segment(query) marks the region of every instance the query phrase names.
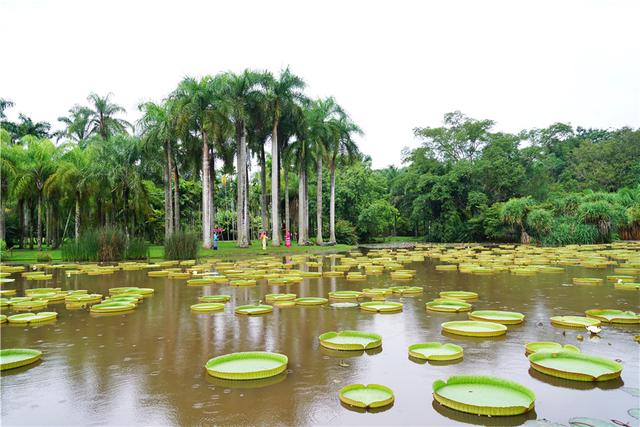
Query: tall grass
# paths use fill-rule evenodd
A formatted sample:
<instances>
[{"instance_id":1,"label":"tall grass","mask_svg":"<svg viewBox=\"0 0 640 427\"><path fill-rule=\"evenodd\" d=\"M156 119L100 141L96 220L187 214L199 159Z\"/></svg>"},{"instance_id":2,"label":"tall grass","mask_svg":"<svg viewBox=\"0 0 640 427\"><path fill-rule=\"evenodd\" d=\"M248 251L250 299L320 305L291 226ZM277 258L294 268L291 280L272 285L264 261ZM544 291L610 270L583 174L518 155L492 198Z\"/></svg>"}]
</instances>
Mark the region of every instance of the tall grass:
<instances>
[{"instance_id":1,"label":"tall grass","mask_svg":"<svg viewBox=\"0 0 640 427\"><path fill-rule=\"evenodd\" d=\"M164 255L165 259L176 260L193 259L197 258L198 250L200 246L200 242L198 234L192 231L181 231L173 232L173 234L164 241Z\"/></svg>"},{"instance_id":2,"label":"tall grass","mask_svg":"<svg viewBox=\"0 0 640 427\"><path fill-rule=\"evenodd\" d=\"M104 227L97 230L88 230L81 234L78 240L66 243L61 247L61 256L63 261L79 261L108 262L126 259L147 259L148 247L145 241L141 238L135 238L127 239L126 235L122 229L115 227Z\"/></svg>"}]
</instances>

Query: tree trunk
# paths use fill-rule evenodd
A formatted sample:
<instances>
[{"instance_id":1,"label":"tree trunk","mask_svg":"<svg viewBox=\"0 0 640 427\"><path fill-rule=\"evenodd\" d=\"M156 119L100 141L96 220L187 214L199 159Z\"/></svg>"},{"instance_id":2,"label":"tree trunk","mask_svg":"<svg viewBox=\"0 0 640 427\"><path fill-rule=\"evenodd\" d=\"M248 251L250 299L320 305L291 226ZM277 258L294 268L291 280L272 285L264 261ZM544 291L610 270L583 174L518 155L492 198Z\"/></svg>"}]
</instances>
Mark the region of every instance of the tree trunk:
<instances>
[{"instance_id":1,"label":"tree trunk","mask_svg":"<svg viewBox=\"0 0 640 427\"><path fill-rule=\"evenodd\" d=\"M316 213L317 229L316 244L320 245L323 243L322 230L322 166L322 159L320 156L317 161L317 168L316 177L317 181L316 200Z\"/></svg>"},{"instance_id":2,"label":"tree trunk","mask_svg":"<svg viewBox=\"0 0 640 427\"><path fill-rule=\"evenodd\" d=\"M24 210L25 217L25 225L27 234L26 235L28 245L29 249L33 249L33 238L32 215L32 201L28 200Z\"/></svg>"},{"instance_id":3,"label":"tree trunk","mask_svg":"<svg viewBox=\"0 0 640 427\"><path fill-rule=\"evenodd\" d=\"M179 173L176 162L174 160L173 167L174 191L173 202L174 203L173 210L173 214L174 216L173 221L174 232L180 231L180 201L179 178Z\"/></svg>"},{"instance_id":4,"label":"tree trunk","mask_svg":"<svg viewBox=\"0 0 640 427\"><path fill-rule=\"evenodd\" d=\"M298 201L298 244L302 245L306 244L305 233L304 204L304 176L305 174L304 167L301 166L299 176Z\"/></svg>"},{"instance_id":5,"label":"tree trunk","mask_svg":"<svg viewBox=\"0 0 640 427\"><path fill-rule=\"evenodd\" d=\"M19 246L22 250L24 248L25 230L24 200L20 199L18 202L18 209L19 223L20 233Z\"/></svg>"},{"instance_id":6,"label":"tree trunk","mask_svg":"<svg viewBox=\"0 0 640 427\"><path fill-rule=\"evenodd\" d=\"M330 162L330 243L336 243L335 226L335 159Z\"/></svg>"},{"instance_id":7,"label":"tree trunk","mask_svg":"<svg viewBox=\"0 0 640 427\"><path fill-rule=\"evenodd\" d=\"M5 224L5 199L4 194L0 194L0 240L5 241L6 241Z\"/></svg>"},{"instance_id":8,"label":"tree trunk","mask_svg":"<svg viewBox=\"0 0 640 427\"><path fill-rule=\"evenodd\" d=\"M211 238L211 226L210 199L211 190L210 189L210 182L209 148L207 141L206 132L202 131L202 136L202 231L203 247L210 248L212 243Z\"/></svg>"},{"instance_id":9,"label":"tree trunk","mask_svg":"<svg viewBox=\"0 0 640 427\"><path fill-rule=\"evenodd\" d=\"M171 183L172 162L171 145L168 141L165 144L165 148L164 152L165 156L164 174L165 196L164 202L165 212L165 240L173 234L173 205Z\"/></svg>"},{"instance_id":10,"label":"tree trunk","mask_svg":"<svg viewBox=\"0 0 640 427\"><path fill-rule=\"evenodd\" d=\"M266 188L267 184L266 175L266 162L265 155L264 144L262 144L259 151L260 172L261 186L260 210L261 212L262 228L266 233L269 229L267 207L267 193ZM274 223L272 227L277 228L277 224ZM272 166L273 169L273 163Z\"/></svg>"},{"instance_id":11,"label":"tree trunk","mask_svg":"<svg viewBox=\"0 0 640 427\"><path fill-rule=\"evenodd\" d=\"M244 125L245 124L239 123L236 126L236 140L238 149L237 160L237 232L237 246L244 248L249 247L249 243L247 233L247 225L246 220L247 216L246 209L246 163L246 139Z\"/></svg>"},{"instance_id":12,"label":"tree trunk","mask_svg":"<svg viewBox=\"0 0 640 427\"><path fill-rule=\"evenodd\" d=\"M210 165L211 167L211 192L210 196L211 200L210 206L211 218L212 230L216 225L216 216L215 193L215 184L216 180L215 175L215 155L212 149L211 151L211 161ZM213 234L212 237L213 239Z\"/></svg>"},{"instance_id":13,"label":"tree trunk","mask_svg":"<svg viewBox=\"0 0 640 427\"><path fill-rule=\"evenodd\" d=\"M39 190L38 195L37 218L37 238L38 250L41 251L42 249L42 192L43 191Z\"/></svg>"},{"instance_id":14,"label":"tree trunk","mask_svg":"<svg viewBox=\"0 0 640 427\"><path fill-rule=\"evenodd\" d=\"M46 202L45 205L45 215L44 222L45 220L44 227L45 227L44 240L45 241L47 246L51 247L52 240L51 231L51 206L50 202Z\"/></svg>"},{"instance_id":15,"label":"tree trunk","mask_svg":"<svg viewBox=\"0 0 640 427\"><path fill-rule=\"evenodd\" d=\"M305 240L305 244L309 243L309 207L308 184L308 176L306 170L304 173L303 185L304 184L303 196L304 214L304 220Z\"/></svg>"},{"instance_id":16,"label":"tree trunk","mask_svg":"<svg viewBox=\"0 0 640 427\"><path fill-rule=\"evenodd\" d=\"M285 190L284 188L285 195L284 193L285 203L285 230L291 232L290 223L290 211L289 188L289 172L287 168L285 168L284 172Z\"/></svg>"},{"instance_id":17,"label":"tree trunk","mask_svg":"<svg viewBox=\"0 0 640 427\"><path fill-rule=\"evenodd\" d=\"M129 189L130 188L126 187L123 190L123 214L124 220L125 234L129 237L130 228L129 219Z\"/></svg>"},{"instance_id":18,"label":"tree trunk","mask_svg":"<svg viewBox=\"0 0 640 427\"><path fill-rule=\"evenodd\" d=\"M76 190L75 197L75 238L76 242L78 241L80 233L80 220L81 222L80 215L80 192Z\"/></svg>"},{"instance_id":19,"label":"tree trunk","mask_svg":"<svg viewBox=\"0 0 640 427\"><path fill-rule=\"evenodd\" d=\"M279 200L279 161L278 128L278 121L276 117L274 117L271 139L272 139L272 162L271 166L272 170L271 180L271 195L272 217L272 246L279 246L281 240L280 231Z\"/></svg>"},{"instance_id":20,"label":"tree trunk","mask_svg":"<svg viewBox=\"0 0 640 427\"><path fill-rule=\"evenodd\" d=\"M521 244L529 244L530 242L530 237L523 227L521 230L521 236L520 241L521 239Z\"/></svg>"}]
</instances>

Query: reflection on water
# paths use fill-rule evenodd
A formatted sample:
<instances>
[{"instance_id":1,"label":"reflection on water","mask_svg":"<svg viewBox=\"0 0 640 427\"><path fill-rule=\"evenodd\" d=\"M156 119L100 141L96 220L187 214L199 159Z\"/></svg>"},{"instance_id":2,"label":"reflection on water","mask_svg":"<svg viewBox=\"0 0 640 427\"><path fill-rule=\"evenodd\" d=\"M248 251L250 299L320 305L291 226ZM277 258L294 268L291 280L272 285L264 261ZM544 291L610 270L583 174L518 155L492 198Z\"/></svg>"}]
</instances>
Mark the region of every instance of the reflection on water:
<instances>
[{"instance_id":1,"label":"reflection on water","mask_svg":"<svg viewBox=\"0 0 640 427\"><path fill-rule=\"evenodd\" d=\"M39 349L44 353L41 363L1 373L2 425L141 425L251 424L272 425L456 425L462 423L485 425L516 425L537 417L565 424L573 416L628 420L627 410L638 405L638 398L623 391L621 386L637 388L640 381L638 345L633 339L640 329L635 325L605 325L598 341L590 341L585 330L552 327L548 318L554 315L580 315L589 308L616 308L639 311L639 293L614 290L613 285L562 287L574 277L605 277L612 269L592 270L568 266L564 274L516 276L506 272L488 276L435 271L431 260L407 265L418 272L414 281L396 283L386 274L367 277L367 281L349 282L341 278L305 279L302 284L272 286L260 279L255 287L235 288L225 285L187 286L183 280L148 278L145 271L120 271L108 276L67 275L55 269L52 282L32 284L15 274L16 282L2 287L22 290L26 287L53 286L105 294L110 287L134 286L155 288L155 294L130 313L94 316L83 310L67 310L62 304L50 307L60 315L55 322L30 326L1 325L1 346ZM532 389L537 397L535 412L522 417L494 418L465 415L432 402L431 383L458 374L494 375L515 380ZM239 316L232 313L235 306L259 302L268 293L296 293L299 297L326 296L330 291L392 286L397 284L424 287L423 295L388 298L405 304L401 313L382 315L354 309L337 309L327 306L278 309L264 316ZM578 346L582 352L623 360L622 380L595 384L568 382L531 371L522 346L529 341L554 341ZM467 315L427 312L424 305L444 290L478 291L480 300L472 302L474 308L517 311L526 314L525 324L509 327L505 337L473 338L441 333L441 322L467 319ZM277 377L249 383L222 382L207 375L204 365L208 359L227 353L254 350L275 351L289 356L289 370ZM339 389L351 383L381 383L393 389L397 401L380 413L361 413L343 408L338 397ZM384 347L354 354L328 351L319 345L318 336L324 332L344 329L370 331L382 335ZM408 359L408 345L429 341L452 342L464 347L464 359L451 363L422 363ZM189 308L201 295L230 294L232 299L221 313L193 314ZM325 256L325 265L336 261ZM577 335L584 335L585 341L577 341Z\"/></svg>"}]
</instances>

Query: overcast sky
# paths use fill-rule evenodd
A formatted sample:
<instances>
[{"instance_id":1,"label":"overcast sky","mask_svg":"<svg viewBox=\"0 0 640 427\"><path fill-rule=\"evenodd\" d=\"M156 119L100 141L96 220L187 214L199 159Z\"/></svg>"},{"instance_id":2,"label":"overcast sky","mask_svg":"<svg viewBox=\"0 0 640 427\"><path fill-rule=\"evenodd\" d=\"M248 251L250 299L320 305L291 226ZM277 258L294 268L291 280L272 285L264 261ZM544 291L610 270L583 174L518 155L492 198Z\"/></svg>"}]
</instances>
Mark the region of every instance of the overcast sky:
<instances>
[{"instance_id":1,"label":"overcast sky","mask_svg":"<svg viewBox=\"0 0 640 427\"><path fill-rule=\"evenodd\" d=\"M366 133L359 141L363 151L372 156L375 168L400 163L401 147L418 145L411 131L415 126L438 126L444 113L459 109L471 117L494 119L498 130L516 131L562 121L585 127L640 127L640 37L638 27L640 1L556 1L335 1L171 1L70 1L0 0L0 96L16 102L10 118L23 111L38 120L54 122L74 104L83 103L90 92L113 93L113 100L126 108L129 120L136 120L138 102L165 98L183 76L200 76L226 70L267 69L276 72L287 65L307 81L309 96L334 96Z\"/></svg>"}]
</instances>

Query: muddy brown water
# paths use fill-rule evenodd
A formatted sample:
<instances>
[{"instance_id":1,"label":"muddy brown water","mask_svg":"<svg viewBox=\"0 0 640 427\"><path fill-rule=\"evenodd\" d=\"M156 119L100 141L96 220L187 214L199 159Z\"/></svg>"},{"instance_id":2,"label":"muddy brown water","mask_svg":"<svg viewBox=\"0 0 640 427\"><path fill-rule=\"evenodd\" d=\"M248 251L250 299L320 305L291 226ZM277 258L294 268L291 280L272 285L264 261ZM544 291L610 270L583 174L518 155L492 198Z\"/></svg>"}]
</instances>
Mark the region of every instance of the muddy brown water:
<instances>
[{"instance_id":1,"label":"muddy brown water","mask_svg":"<svg viewBox=\"0 0 640 427\"><path fill-rule=\"evenodd\" d=\"M637 425L638 421L627 414L628 409L640 406L639 398L632 393L640 384L640 347L632 338L640 333L638 325L604 326L600 338L590 339L586 331L550 326L549 318L554 315L581 315L589 308L615 308L638 311L640 304L639 292L616 290L610 282L599 286L564 286L574 277L603 277L613 271L567 267L565 273L515 276L506 272L488 276L434 271L434 261L408 263L407 267L418 270L414 281L395 284L424 286L424 294L416 297L390 297L405 304L403 312L395 314L372 314L356 308L302 307L275 309L272 314L250 317L234 315L233 306L260 301L267 292L290 292L302 296L326 296L329 291L388 286L393 283L387 274L369 277L363 282L349 282L341 278L306 279L300 285L270 286L262 279L254 288L233 288L227 285L187 286L183 280L147 277L146 271L121 271L109 276L66 276L62 270L54 270L54 279L46 283L25 281L15 273L16 282L3 289L17 288L20 296L25 287L55 286L107 294L110 287L135 286L155 288L155 293L131 313L98 317L84 311L70 311L62 303L48 306L60 314L56 322L31 326L1 325L1 348L34 348L45 354L38 364L1 373L1 425L209 425L213 424L310 425L519 425L531 419L543 419L567 425L570 417L592 417ZM537 396L535 411L520 417L492 418L467 415L443 407L433 401L431 387L433 381L457 374L493 375L518 381L533 390ZM577 345L583 352L621 360L624 367L621 379L597 384L561 380L531 371L522 346L529 341L554 341ZM509 326L507 336L495 338L469 338L442 335L440 324L451 320L466 320L468 315L426 312L424 304L444 290L470 290L481 294L473 309L514 310L527 315L523 326ZM203 367L208 359L228 352L263 350L285 353L289 358L288 371L275 378L252 382L222 381L209 376ZM352 383L380 383L393 389L397 401L383 411L359 413L344 407L338 399L339 388ZM320 347L317 337L322 333L345 328L379 333L383 338L383 350L353 355L330 352ZM408 358L407 346L426 341L452 342L464 347L464 359L457 363L416 363ZM232 298L222 313L194 314L189 308L201 294L230 294ZM586 337L581 343L576 338L580 333ZM332 261L325 257L325 267Z\"/></svg>"}]
</instances>

